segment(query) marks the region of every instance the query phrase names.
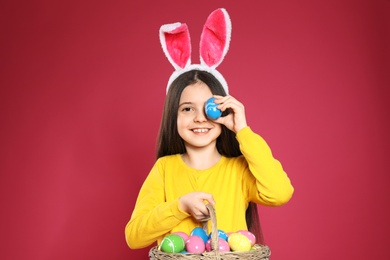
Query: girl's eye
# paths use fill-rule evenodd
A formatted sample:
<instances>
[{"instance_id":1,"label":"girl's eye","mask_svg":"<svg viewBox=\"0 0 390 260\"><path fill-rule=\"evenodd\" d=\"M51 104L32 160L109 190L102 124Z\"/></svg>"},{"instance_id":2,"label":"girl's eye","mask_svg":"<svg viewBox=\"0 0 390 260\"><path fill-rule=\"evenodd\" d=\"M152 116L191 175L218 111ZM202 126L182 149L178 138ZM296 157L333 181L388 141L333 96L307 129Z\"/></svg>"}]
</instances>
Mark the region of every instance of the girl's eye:
<instances>
[{"instance_id":1,"label":"girl's eye","mask_svg":"<svg viewBox=\"0 0 390 260\"><path fill-rule=\"evenodd\" d=\"M192 110L190 107L185 107L181 110L187 112L188 112Z\"/></svg>"}]
</instances>

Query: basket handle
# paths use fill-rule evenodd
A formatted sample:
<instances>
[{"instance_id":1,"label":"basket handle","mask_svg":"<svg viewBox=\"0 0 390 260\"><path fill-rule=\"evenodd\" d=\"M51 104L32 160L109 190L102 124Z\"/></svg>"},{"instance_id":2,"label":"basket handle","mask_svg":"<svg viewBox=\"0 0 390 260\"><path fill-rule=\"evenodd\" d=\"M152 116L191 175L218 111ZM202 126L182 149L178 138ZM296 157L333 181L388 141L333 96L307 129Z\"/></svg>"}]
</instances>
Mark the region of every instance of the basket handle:
<instances>
[{"instance_id":1,"label":"basket handle","mask_svg":"<svg viewBox=\"0 0 390 260\"><path fill-rule=\"evenodd\" d=\"M217 221L215 209L213 205L209 203L205 205L208 210L210 215L211 227L212 231L211 240L211 246L216 255L216 259L220 259L219 250L218 236ZM206 233L208 233L208 221L204 221L203 223L202 221L202 226Z\"/></svg>"}]
</instances>

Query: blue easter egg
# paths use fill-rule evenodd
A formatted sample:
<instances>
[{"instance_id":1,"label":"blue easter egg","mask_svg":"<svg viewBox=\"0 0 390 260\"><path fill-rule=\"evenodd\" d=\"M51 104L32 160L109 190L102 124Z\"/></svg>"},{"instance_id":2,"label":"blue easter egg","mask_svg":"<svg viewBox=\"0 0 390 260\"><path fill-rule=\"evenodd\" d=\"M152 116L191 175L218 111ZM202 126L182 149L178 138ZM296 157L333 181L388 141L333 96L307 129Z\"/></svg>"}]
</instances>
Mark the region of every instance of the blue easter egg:
<instances>
[{"instance_id":1,"label":"blue easter egg","mask_svg":"<svg viewBox=\"0 0 390 260\"><path fill-rule=\"evenodd\" d=\"M205 112L208 118L215 120L219 118L222 115L222 111L216 107L219 105L214 102L215 98L213 96L206 101L205 108Z\"/></svg>"},{"instance_id":2,"label":"blue easter egg","mask_svg":"<svg viewBox=\"0 0 390 260\"><path fill-rule=\"evenodd\" d=\"M228 237L228 236L224 231L220 230L218 230L218 237L227 241ZM210 239L212 236L212 231L209 236Z\"/></svg>"},{"instance_id":3,"label":"blue easter egg","mask_svg":"<svg viewBox=\"0 0 390 260\"><path fill-rule=\"evenodd\" d=\"M199 227L195 227L197 228L194 228L191 232L190 236L197 236L201 237L205 244L207 242L209 238L208 237L207 233L201 228Z\"/></svg>"}]
</instances>

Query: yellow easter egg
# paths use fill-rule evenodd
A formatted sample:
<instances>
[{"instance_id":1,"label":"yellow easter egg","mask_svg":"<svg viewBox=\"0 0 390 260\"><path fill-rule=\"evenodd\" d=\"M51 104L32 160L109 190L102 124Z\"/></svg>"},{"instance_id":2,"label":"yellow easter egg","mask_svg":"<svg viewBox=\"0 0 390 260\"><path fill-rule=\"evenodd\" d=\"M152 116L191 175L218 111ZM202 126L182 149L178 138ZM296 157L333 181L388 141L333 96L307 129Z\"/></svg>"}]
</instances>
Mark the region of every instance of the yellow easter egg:
<instances>
[{"instance_id":1,"label":"yellow easter egg","mask_svg":"<svg viewBox=\"0 0 390 260\"><path fill-rule=\"evenodd\" d=\"M230 234L228 238L228 243L232 251L250 251L251 247L251 242L245 235L238 233L232 233L234 234Z\"/></svg>"}]
</instances>

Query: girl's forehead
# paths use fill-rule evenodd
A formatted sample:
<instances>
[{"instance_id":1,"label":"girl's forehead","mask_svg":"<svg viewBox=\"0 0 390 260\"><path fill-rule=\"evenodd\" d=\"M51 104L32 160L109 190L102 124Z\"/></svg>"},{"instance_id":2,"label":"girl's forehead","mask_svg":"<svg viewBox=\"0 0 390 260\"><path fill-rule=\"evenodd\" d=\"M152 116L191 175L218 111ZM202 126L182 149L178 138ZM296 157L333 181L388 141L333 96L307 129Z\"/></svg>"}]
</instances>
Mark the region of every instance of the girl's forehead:
<instances>
[{"instance_id":1,"label":"girl's forehead","mask_svg":"<svg viewBox=\"0 0 390 260\"><path fill-rule=\"evenodd\" d=\"M212 96L212 93L210 89L205 83L201 82L197 82L197 83L189 85L185 88L184 89L181 95L181 100L185 98L186 99L197 99L195 98L200 97L204 96L208 97Z\"/></svg>"}]
</instances>

